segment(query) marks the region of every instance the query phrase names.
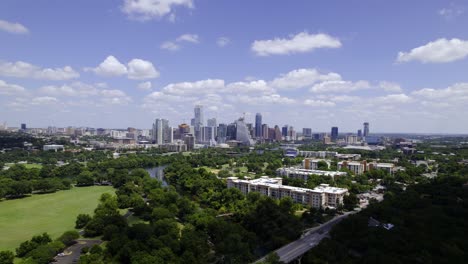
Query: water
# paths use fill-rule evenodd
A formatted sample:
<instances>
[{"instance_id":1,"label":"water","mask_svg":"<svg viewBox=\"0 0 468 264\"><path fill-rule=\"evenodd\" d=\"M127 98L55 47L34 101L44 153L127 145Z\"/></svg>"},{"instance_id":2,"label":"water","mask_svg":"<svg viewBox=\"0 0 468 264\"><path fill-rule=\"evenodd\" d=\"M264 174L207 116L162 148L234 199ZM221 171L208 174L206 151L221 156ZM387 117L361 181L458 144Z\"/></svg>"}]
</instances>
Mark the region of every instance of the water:
<instances>
[{"instance_id":1,"label":"water","mask_svg":"<svg viewBox=\"0 0 468 264\"><path fill-rule=\"evenodd\" d=\"M166 165L162 165L164 166L159 166L151 168L146 168L146 170L150 175L150 177L155 178L156 178L162 182L162 186L166 186L168 185L164 176L164 169L168 166Z\"/></svg>"}]
</instances>

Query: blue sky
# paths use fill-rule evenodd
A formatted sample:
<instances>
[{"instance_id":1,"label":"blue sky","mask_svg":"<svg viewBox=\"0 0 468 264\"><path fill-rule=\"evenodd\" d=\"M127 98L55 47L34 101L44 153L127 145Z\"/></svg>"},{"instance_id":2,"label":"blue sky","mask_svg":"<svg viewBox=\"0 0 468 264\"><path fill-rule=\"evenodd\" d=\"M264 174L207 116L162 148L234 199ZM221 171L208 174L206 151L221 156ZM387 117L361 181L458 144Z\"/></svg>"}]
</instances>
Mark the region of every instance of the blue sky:
<instances>
[{"instance_id":1,"label":"blue sky","mask_svg":"<svg viewBox=\"0 0 468 264\"><path fill-rule=\"evenodd\" d=\"M5 0L0 2L0 121L13 126L26 122L30 127L59 126L128 127L149 128L155 117L167 118L174 126L184 121L188 123L193 114L193 106L200 103L205 106L205 117L217 117L220 122L230 122L245 113L248 120L253 122L255 113L261 111L265 123L272 125L291 125L297 128L310 127L315 131L329 131L331 126L339 126L341 131L356 131L364 121L370 122L372 130L377 132L435 132L466 133L468 129L468 29L468 5L465 1L265 1L150 0L50 1Z\"/></svg>"}]
</instances>

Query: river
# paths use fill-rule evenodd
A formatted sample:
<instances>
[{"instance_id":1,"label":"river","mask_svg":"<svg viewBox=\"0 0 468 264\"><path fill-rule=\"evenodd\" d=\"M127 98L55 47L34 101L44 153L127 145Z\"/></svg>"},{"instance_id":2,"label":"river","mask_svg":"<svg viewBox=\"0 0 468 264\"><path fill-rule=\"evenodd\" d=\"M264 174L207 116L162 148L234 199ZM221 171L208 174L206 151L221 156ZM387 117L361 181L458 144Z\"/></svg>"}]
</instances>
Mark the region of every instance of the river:
<instances>
[{"instance_id":1,"label":"river","mask_svg":"<svg viewBox=\"0 0 468 264\"><path fill-rule=\"evenodd\" d=\"M150 175L150 177L155 178L156 178L162 182L162 186L164 186L164 187L168 185L164 176L164 169L168 166L166 165L161 165L163 166L159 166L150 168L146 168L146 170Z\"/></svg>"}]
</instances>

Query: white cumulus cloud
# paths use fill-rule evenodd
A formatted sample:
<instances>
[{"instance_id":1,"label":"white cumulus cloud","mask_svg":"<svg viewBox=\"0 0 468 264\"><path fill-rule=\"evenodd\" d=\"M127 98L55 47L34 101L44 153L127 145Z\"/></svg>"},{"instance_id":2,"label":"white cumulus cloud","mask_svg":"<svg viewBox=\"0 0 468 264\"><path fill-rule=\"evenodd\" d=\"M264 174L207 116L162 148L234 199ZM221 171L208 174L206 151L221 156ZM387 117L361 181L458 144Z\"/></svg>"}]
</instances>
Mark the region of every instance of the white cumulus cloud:
<instances>
[{"instance_id":1,"label":"white cumulus cloud","mask_svg":"<svg viewBox=\"0 0 468 264\"><path fill-rule=\"evenodd\" d=\"M21 94L25 92L25 88L19 85L13 84L8 83L2 80L0 80L0 94L3 95L10 95Z\"/></svg>"},{"instance_id":2,"label":"white cumulus cloud","mask_svg":"<svg viewBox=\"0 0 468 264\"><path fill-rule=\"evenodd\" d=\"M133 79L139 80L157 78L160 74L155 68L151 62L140 59L132 59L128 64L128 78Z\"/></svg>"},{"instance_id":3,"label":"white cumulus cloud","mask_svg":"<svg viewBox=\"0 0 468 264\"><path fill-rule=\"evenodd\" d=\"M147 91L151 90L152 86L152 83L150 81L146 81L146 82L139 83L137 87L139 88L137 89L145 90L149 90Z\"/></svg>"},{"instance_id":4,"label":"white cumulus cloud","mask_svg":"<svg viewBox=\"0 0 468 264\"><path fill-rule=\"evenodd\" d=\"M127 67L123 64L116 58L114 56L110 55L101 63L96 68L88 69L86 70L91 70L97 74L97 75L104 76L119 76L127 74Z\"/></svg>"},{"instance_id":5,"label":"white cumulus cloud","mask_svg":"<svg viewBox=\"0 0 468 264\"><path fill-rule=\"evenodd\" d=\"M171 41L167 41L163 43L162 43L160 47L161 49L165 49L171 51L176 51L180 49L180 46L175 43Z\"/></svg>"},{"instance_id":6,"label":"white cumulus cloud","mask_svg":"<svg viewBox=\"0 0 468 264\"><path fill-rule=\"evenodd\" d=\"M182 42L199 43L199 36L195 34L184 34L180 36L175 41Z\"/></svg>"},{"instance_id":7,"label":"white cumulus cloud","mask_svg":"<svg viewBox=\"0 0 468 264\"><path fill-rule=\"evenodd\" d=\"M224 80L216 79L208 79L192 82L187 82L173 83L166 86L162 89L163 92L171 94L180 95L206 94L212 92L217 92L224 89Z\"/></svg>"},{"instance_id":8,"label":"white cumulus cloud","mask_svg":"<svg viewBox=\"0 0 468 264\"><path fill-rule=\"evenodd\" d=\"M315 100L311 99L307 99L304 101L304 105L315 107L332 107L336 105L334 102L329 101Z\"/></svg>"},{"instance_id":9,"label":"white cumulus cloud","mask_svg":"<svg viewBox=\"0 0 468 264\"><path fill-rule=\"evenodd\" d=\"M223 47L227 46L230 42L230 39L226 37L219 37L216 42L219 47Z\"/></svg>"},{"instance_id":10,"label":"white cumulus cloud","mask_svg":"<svg viewBox=\"0 0 468 264\"><path fill-rule=\"evenodd\" d=\"M25 62L21 61L15 62L0 62L0 75L2 76L22 78L44 79L47 80L65 80L77 78L81 75L72 68L73 67L67 66L60 68L42 68L38 66Z\"/></svg>"},{"instance_id":11,"label":"white cumulus cloud","mask_svg":"<svg viewBox=\"0 0 468 264\"><path fill-rule=\"evenodd\" d=\"M3 20L0 20L0 30L15 34L25 34L29 33L29 30L23 25L19 23L14 23Z\"/></svg>"},{"instance_id":12,"label":"white cumulus cloud","mask_svg":"<svg viewBox=\"0 0 468 264\"><path fill-rule=\"evenodd\" d=\"M310 91L314 93L335 93L333 92L346 93L364 89L367 89L371 87L368 81L361 80L356 82L339 80L337 81L327 81L316 84L310 88Z\"/></svg>"},{"instance_id":13,"label":"white cumulus cloud","mask_svg":"<svg viewBox=\"0 0 468 264\"><path fill-rule=\"evenodd\" d=\"M124 3L122 7L122 11L127 14L131 18L144 21L152 19L159 19L167 15L169 15L170 20L174 20L174 16L173 9L178 6L183 6L189 8L193 8L194 6L192 0L124 0Z\"/></svg>"},{"instance_id":14,"label":"white cumulus cloud","mask_svg":"<svg viewBox=\"0 0 468 264\"><path fill-rule=\"evenodd\" d=\"M238 93L242 94L251 93L265 93L267 94L272 93L275 91L263 80L256 80L258 81L245 82L241 82L229 83L226 87L226 92L231 93Z\"/></svg>"},{"instance_id":15,"label":"white cumulus cloud","mask_svg":"<svg viewBox=\"0 0 468 264\"><path fill-rule=\"evenodd\" d=\"M451 62L463 59L468 56L468 41L463 40L455 38L451 39L440 38L434 41L428 43L422 46L415 48L408 52L399 52L397 59L397 62L402 62L419 61L423 63L444 63Z\"/></svg>"},{"instance_id":16,"label":"white cumulus cloud","mask_svg":"<svg viewBox=\"0 0 468 264\"><path fill-rule=\"evenodd\" d=\"M385 81L381 81L379 84L379 85L384 91L389 92L401 92L402 90L402 89L398 83L391 82Z\"/></svg>"},{"instance_id":17,"label":"white cumulus cloud","mask_svg":"<svg viewBox=\"0 0 468 264\"><path fill-rule=\"evenodd\" d=\"M92 71L98 75L107 77L127 75L128 78L137 80L150 79L159 77L160 73L156 69L152 63L148 61L140 59L132 59L126 66L122 63L114 56L110 55L98 66L95 68L85 68L85 71Z\"/></svg>"},{"instance_id":18,"label":"white cumulus cloud","mask_svg":"<svg viewBox=\"0 0 468 264\"><path fill-rule=\"evenodd\" d=\"M341 80L341 76L336 73L328 73L324 74L315 69L297 69L292 71L291 71L286 74L284 74L270 82L271 86L278 89L294 89L306 87L318 82L338 80Z\"/></svg>"},{"instance_id":19,"label":"white cumulus cloud","mask_svg":"<svg viewBox=\"0 0 468 264\"><path fill-rule=\"evenodd\" d=\"M58 99L54 97L44 96L42 97L36 97L31 100L31 104L36 105L47 105L54 104L58 102Z\"/></svg>"},{"instance_id":20,"label":"white cumulus cloud","mask_svg":"<svg viewBox=\"0 0 468 264\"><path fill-rule=\"evenodd\" d=\"M336 38L326 34L310 34L306 32L302 32L288 38L277 38L269 40L257 40L252 43L251 49L255 54L260 56L279 55L310 52L316 49L323 48L338 48L342 46L340 40Z\"/></svg>"}]
</instances>

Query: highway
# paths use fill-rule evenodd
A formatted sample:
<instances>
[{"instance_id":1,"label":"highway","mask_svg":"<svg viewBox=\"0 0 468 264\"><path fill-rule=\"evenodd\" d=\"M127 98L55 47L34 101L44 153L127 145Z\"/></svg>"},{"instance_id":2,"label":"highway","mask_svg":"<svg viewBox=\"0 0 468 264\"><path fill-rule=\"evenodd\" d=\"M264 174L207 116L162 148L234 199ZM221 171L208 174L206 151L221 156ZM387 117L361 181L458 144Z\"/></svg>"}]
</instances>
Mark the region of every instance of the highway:
<instances>
[{"instance_id":1,"label":"highway","mask_svg":"<svg viewBox=\"0 0 468 264\"><path fill-rule=\"evenodd\" d=\"M304 254L312 248L319 244L322 239L326 237L333 226L354 212L349 212L342 215L337 216L329 221L321 225L311 229L306 232L301 238L282 247L276 250L275 251L279 257L281 261L285 263L289 263L296 259ZM265 256L255 262L256 263L260 262L265 260Z\"/></svg>"}]
</instances>

